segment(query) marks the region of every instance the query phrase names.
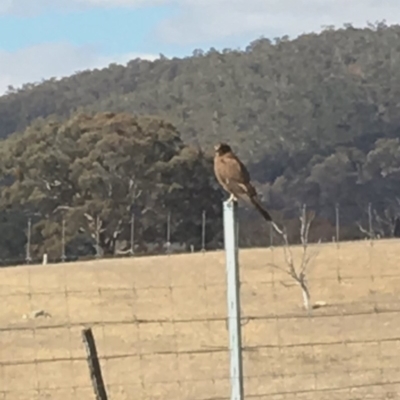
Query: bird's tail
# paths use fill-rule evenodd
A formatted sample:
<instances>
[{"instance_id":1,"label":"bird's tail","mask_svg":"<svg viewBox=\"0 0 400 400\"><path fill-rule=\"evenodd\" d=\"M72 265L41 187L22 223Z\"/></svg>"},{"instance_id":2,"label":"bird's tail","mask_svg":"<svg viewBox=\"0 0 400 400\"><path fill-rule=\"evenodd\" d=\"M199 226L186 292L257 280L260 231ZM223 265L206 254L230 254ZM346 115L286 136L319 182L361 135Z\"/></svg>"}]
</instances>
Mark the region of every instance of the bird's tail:
<instances>
[{"instance_id":1,"label":"bird's tail","mask_svg":"<svg viewBox=\"0 0 400 400\"><path fill-rule=\"evenodd\" d=\"M272 221L272 218L268 211L263 208L258 199L256 196L249 196L249 198L251 202L264 218L267 221Z\"/></svg>"}]
</instances>

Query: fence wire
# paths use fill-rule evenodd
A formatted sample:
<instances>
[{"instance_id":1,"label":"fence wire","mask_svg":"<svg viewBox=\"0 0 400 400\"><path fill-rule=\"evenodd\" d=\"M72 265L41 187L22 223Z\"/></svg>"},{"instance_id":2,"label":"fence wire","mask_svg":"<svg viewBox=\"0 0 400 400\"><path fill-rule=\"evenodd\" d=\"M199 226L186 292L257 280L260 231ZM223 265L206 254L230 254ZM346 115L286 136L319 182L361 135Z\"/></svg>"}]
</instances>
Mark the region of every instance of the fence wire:
<instances>
[{"instance_id":1,"label":"fence wire","mask_svg":"<svg viewBox=\"0 0 400 400\"><path fill-rule=\"evenodd\" d=\"M61 218L53 216L47 220L40 216L27 216L25 222L14 227L12 236L4 238L1 244L0 267L8 267L26 264L54 263L143 256L214 251L223 248L222 223L204 209L200 215L193 216L198 222L198 230L187 232L187 226L169 211L166 216L164 228L159 230L145 240L141 228L141 218L130 214L124 217L125 222L121 228L114 231L101 228L101 223L97 221L94 225L77 232L71 232L71 225L77 227L66 216ZM291 244L300 243L299 217L303 207L307 209L307 213L315 213L309 236L309 242L321 242L326 243L365 239L379 240L385 238L400 237L400 199L396 205L385 201L361 204L352 202L331 204L319 207L294 206L289 210L272 212L274 220L278 225L287 229L288 239ZM239 242L241 248L280 246L283 240L274 231L271 224L267 224L254 209L240 206L238 215L240 223ZM40 233L45 223L51 223L53 227L44 234ZM88 222L82 217L82 227Z\"/></svg>"},{"instance_id":2,"label":"fence wire","mask_svg":"<svg viewBox=\"0 0 400 400\"><path fill-rule=\"evenodd\" d=\"M149 257L95 260L77 263L0 268L0 400L43 399L65 400L94 398L80 332L85 327L93 328L109 399L190 399L197 400L228 399L230 393L226 295L225 256L222 251ZM399 239L333 243L310 244L309 249L317 252L306 272L311 297L312 311L304 311L300 287L285 271L287 267L282 247L240 250L242 326L245 397L265 399L400 399L400 323L400 272L398 268ZM300 262L303 250L301 246L291 246L295 263ZM272 263L282 269L271 268Z\"/></svg>"}]
</instances>

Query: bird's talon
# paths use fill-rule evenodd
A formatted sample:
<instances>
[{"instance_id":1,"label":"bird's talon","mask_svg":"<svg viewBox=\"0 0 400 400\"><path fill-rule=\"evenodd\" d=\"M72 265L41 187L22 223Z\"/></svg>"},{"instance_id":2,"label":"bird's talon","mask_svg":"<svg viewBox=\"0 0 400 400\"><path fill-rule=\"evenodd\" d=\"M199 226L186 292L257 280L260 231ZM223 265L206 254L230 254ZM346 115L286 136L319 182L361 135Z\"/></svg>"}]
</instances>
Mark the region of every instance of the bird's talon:
<instances>
[{"instance_id":1,"label":"bird's talon","mask_svg":"<svg viewBox=\"0 0 400 400\"><path fill-rule=\"evenodd\" d=\"M234 202L238 202L237 201L236 197L232 194L231 194L227 201L228 204L230 204Z\"/></svg>"}]
</instances>

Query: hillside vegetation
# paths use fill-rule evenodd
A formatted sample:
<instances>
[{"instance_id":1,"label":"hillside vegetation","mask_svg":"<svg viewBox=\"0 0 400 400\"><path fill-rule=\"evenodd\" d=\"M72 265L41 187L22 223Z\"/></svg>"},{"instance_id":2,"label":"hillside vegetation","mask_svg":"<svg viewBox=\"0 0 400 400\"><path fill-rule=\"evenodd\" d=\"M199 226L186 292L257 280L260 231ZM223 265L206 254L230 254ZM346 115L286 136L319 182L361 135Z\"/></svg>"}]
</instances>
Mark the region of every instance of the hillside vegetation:
<instances>
[{"instance_id":1,"label":"hillside vegetation","mask_svg":"<svg viewBox=\"0 0 400 400\"><path fill-rule=\"evenodd\" d=\"M228 140L249 166L266 203L279 219L295 220L299 204L305 203L317 212L321 229L317 236L329 240L332 236L336 202L340 204L342 238L354 238L361 235L356 223L366 225L366 211L371 204L374 231L384 236L392 235L396 216L399 210L400 183L400 26L389 26L379 23L364 29L356 29L350 26L342 29L328 29L319 34L307 34L293 40L284 37L275 40L259 39L249 44L244 51L226 49L222 52L195 50L192 57L168 59L163 57L153 62L132 59L127 66L112 65L102 70L86 71L58 81L51 80L38 84L27 85L21 90L10 89L8 94L0 98L0 132L3 137L32 128L31 124L47 124L46 120L34 122L39 117L66 121L83 112L92 116L99 112L121 112L165 121L178 132L183 145L195 145L194 152L201 148L206 159L214 141ZM260 228L250 228L245 244L259 244ZM193 173L187 172L187 177L177 178L192 180Z\"/></svg>"},{"instance_id":2,"label":"hillside vegetation","mask_svg":"<svg viewBox=\"0 0 400 400\"><path fill-rule=\"evenodd\" d=\"M184 145L176 129L166 121L145 117L134 117L128 114L99 113L93 116L79 114L64 122L54 120L37 121L20 135L14 135L5 141L0 151L0 171L4 179L4 184L0 199L0 205L3 227L0 239L0 254L5 258L23 257L26 224L29 217L32 223L31 250L34 257L46 253L54 260L62 255L62 228L64 223L64 240L67 258L92 254L113 255L119 250L129 250L132 226L131 221L135 219L135 244L141 248L150 242L163 244L166 238L166 224L169 213L174 217L169 232L175 241L199 246L203 210L207 210L208 218L215 222L209 227L208 246L218 236L215 231L220 224L221 193L213 184L211 160L198 150Z\"/></svg>"}]
</instances>

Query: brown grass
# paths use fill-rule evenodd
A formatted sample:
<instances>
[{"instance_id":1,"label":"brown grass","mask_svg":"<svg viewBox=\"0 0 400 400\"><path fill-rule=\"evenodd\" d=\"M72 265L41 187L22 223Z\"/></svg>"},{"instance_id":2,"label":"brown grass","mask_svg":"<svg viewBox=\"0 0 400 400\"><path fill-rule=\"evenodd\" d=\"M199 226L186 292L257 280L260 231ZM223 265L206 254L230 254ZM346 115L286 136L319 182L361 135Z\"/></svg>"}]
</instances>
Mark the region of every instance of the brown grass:
<instances>
[{"instance_id":1,"label":"brown grass","mask_svg":"<svg viewBox=\"0 0 400 400\"><path fill-rule=\"evenodd\" d=\"M226 398L230 397L228 339L226 327L226 301L224 252L183 255L11 268L0 270L0 400L75 399L94 399L80 335L81 327L92 326L102 360L103 373L111 400L134 399L197 399ZM326 301L328 306L313 311L310 318L303 309L300 289L283 273L266 266L270 261L283 266L282 248L242 250L240 254L241 269L245 389L247 396L268 399L400 399L400 318L400 242L396 240L375 242L372 247L369 242L342 243L338 249L335 245L320 245L319 254L313 263L309 279L312 301ZM52 318L22 319L22 315L35 309L45 309ZM296 260L300 257L300 247L293 249Z\"/></svg>"}]
</instances>

